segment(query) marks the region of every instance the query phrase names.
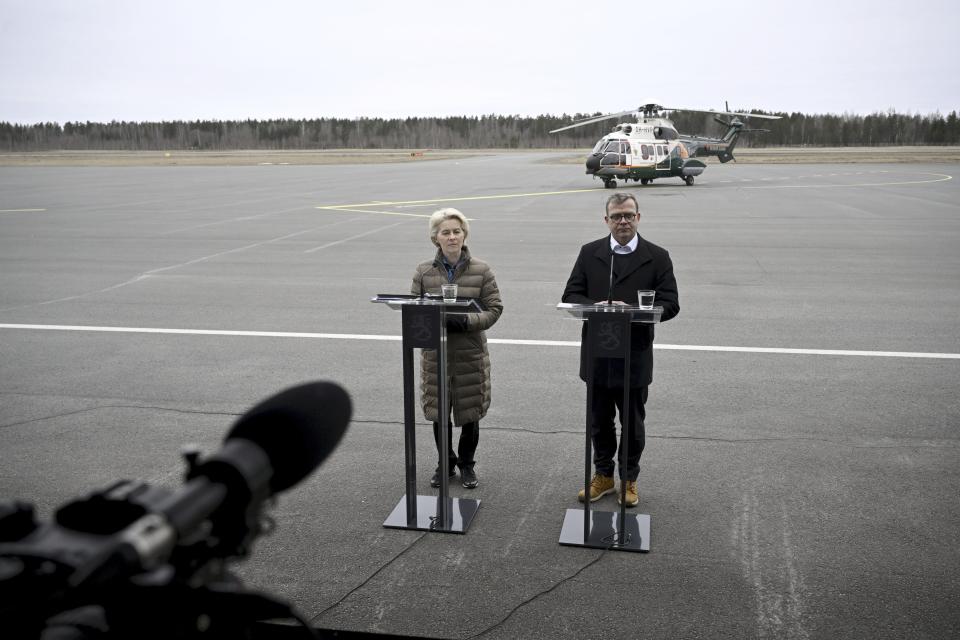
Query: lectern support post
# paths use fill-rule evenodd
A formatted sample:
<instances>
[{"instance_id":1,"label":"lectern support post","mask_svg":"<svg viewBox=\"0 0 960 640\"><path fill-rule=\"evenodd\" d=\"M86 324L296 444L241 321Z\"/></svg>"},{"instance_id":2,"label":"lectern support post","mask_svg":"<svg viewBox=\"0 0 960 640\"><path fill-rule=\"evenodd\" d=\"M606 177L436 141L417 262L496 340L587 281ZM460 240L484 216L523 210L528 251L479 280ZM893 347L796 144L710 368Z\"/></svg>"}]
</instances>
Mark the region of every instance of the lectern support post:
<instances>
[{"instance_id":1,"label":"lectern support post","mask_svg":"<svg viewBox=\"0 0 960 640\"><path fill-rule=\"evenodd\" d=\"M586 347L590 362L587 385L584 472L584 489L585 497L583 509L567 509L559 541L565 545L639 552L648 552L650 548L650 517L646 514L627 514L625 502L625 473L633 426L628 417L623 420L626 426L621 434L619 469L620 475L620 506L617 512L592 511L589 497L592 463L592 448L591 425L592 421L594 361L599 358L623 361L625 383L621 417L630 416L630 393L629 376L631 361L631 324L635 322L653 323L658 321L663 309L658 307L652 310L625 306L577 305L561 304L559 308L587 323Z\"/></svg>"},{"instance_id":2,"label":"lectern support post","mask_svg":"<svg viewBox=\"0 0 960 640\"><path fill-rule=\"evenodd\" d=\"M414 349L404 344L402 349L403 355L404 436L405 458L405 496L416 496L416 445L415 422L415 396L413 384L414 376ZM405 500L407 522L413 524L417 523L417 500Z\"/></svg>"},{"instance_id":3,"label":"lectern support post","mask_svg":"<svg viewBox=\"0 0 960 640\"><path fill-rule=\"evenodd\" d=\"M385 521L383 527L455 533L465 533L479 508L480 500L449 497L449 460L446 454L450 446L448 430L450 409L446 380L446 335L445 322L447 313L481 311L476 301L467 299L447 304L436 298L418 298L411 296L382 294L371 300L401 311L402 323L405 472L405 494ZM438 367L439 433L440 463L440 484L437 496L418 495L416 487L416 441L414 352L416 348L437 350Z\"/></svg>"}]
</instances>

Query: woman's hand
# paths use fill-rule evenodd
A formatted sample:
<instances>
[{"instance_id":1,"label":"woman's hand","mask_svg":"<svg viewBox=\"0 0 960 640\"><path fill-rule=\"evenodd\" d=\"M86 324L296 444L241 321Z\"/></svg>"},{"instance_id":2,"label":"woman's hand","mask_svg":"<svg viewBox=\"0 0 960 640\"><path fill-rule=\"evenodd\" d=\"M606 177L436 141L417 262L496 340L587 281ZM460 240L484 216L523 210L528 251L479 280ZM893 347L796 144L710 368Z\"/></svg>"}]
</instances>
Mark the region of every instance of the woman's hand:
<instances>
[{"instance_id":1,"label":"woman's hand","mask_svg":"<svg viewBox=\"0 0 960 640\"><path fill-rule=\"evenodd\" d=\"M468 331L468 322L466 316L461 314L448 314L446 317L446 323L447 331L451 333L459 333Z\"/></svg>"}]
</instances>

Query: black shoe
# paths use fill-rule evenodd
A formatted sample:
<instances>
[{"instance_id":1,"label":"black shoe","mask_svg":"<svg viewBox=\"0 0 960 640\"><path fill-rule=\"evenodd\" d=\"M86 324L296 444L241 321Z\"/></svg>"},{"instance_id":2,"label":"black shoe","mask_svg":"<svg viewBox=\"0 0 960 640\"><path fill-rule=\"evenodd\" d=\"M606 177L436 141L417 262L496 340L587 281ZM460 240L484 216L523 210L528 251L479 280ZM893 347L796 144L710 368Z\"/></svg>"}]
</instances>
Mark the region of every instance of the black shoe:
<instances>
[{"instance_id":1,"label":"black shoe","mask_svg":"<svg viewBox=\"0 0 960 640\"><path fill-rule=\"evenodd\" d=\"M440 481L441 477L440 474L441 470L438 466L430 482L431 487L438 488L440 485ZM449 471L449 478L456 478L456 467L453 465L451 465Z\"/></svg>"},{"instance_id":2,"label":"black shoe","mask_svg":"<svg viewBox=\"0 0 960 640\"><path fill-rule=\"evenodd\" d=\"M468 467L461 467L461 478L463 487L470 489L476 488L478 485L478 478L472 466Z\"/></svg>"}]
</instances>

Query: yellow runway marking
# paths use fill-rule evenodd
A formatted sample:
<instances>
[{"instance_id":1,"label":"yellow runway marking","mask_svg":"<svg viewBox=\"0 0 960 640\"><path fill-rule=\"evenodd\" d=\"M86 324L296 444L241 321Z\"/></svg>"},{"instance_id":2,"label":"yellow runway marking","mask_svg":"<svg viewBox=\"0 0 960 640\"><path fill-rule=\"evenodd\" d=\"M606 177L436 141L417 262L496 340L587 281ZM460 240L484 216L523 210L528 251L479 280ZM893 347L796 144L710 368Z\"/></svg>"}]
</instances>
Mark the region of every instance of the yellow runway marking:
<instances>
[{"instance_id":1,"label":"yellow runway marking","mask_svg":"<svg viewBox=\"0 0 960 640\"><path fill-rule=\"evenodd\" d=\"M930 184L943 181L951 180L953 176L942 174L927 174L925 175L940 176L936 179L912 181L885 182L877 183L834 184L789 185L760 186L752 187L744 187L744 189L778 189L801 188L844 188L857 187L888 186L918 184Z\"/></svg>"},{"instance_id":2,"label":"yellow runway marking","mask_svg":"<svg viewBox=\"0 0 960 640\"><path fill-rule=\"evenodd\" d=\"M602 192L602 189L590 188L558 191L538 192L461 197L454 197L400 201L374 201L363 203L331 205L317 205L315 209L361 213L373 213L387 215L429 218L429 214L418 214L367 208L375 206L386 206L407 207L456 202L519 198L544 196L563 195L578 193ZM743 189L779 189L802 188L838 188L927 184L950 180L953 176L942 174L920 174L925 175L938 176L934 179L877 183L787 185L744 186ZM826 177L822 174L803 176L807 178ZM714 185L738 181L719 180ZM740 179L739 182L752 182L752 179ZM786 178L762 178L765 180ZM890 173L885 171L876 173Z\"/></svg>"},{"instance_id":3,"label":"yellow runway marking","mask_svg":"<svg viewBox=\"0 0 960 640\"><path fill-rule=\"evenodd\" d=\"M443 198L403 201L378 201L365 203L317 206L317 209L349 210L349 208L365 207L379 205L398 205L433 204L449 202L484 200L543 196L600 191L596 188L559 191L526 193L463 197ZM416 215L414 214L394 214L398 215Z\"/></svg>"}]
</instances>

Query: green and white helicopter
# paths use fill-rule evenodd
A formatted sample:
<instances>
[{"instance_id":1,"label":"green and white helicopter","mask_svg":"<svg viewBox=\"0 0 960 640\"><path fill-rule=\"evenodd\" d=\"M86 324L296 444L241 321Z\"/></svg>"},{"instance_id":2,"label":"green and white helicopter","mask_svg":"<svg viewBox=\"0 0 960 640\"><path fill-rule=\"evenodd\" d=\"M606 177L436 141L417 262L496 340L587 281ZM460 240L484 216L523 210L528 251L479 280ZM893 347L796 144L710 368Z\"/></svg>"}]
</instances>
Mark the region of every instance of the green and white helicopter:
<instances>
[{"instance_id":1,"label":"green and white helicopter","mask_svg":"<svg viewBox=\"0 0 960 640\"><path fill-rule=\"evenodd\" d=\"M741 133L768 131L745 128L744 118L780 119L780 116L733 112L725 111L668 108L649 102L636 109L584 119L550 132L555 133L609 119L635 115L636 121L617 124L612 131L597 142L586 161L586 173L601 178L606 188L615 188L618 180L639 182L645 185L658 178L680 177L688 186L694 184L694 178L702 173L707 165L697 157L716 156L724 163L734 159L733 152ZM683 111L714 114L714 120L728 128L721 138L681 135L665 113L672 111Z\"/></svg>"}]
</instances>

